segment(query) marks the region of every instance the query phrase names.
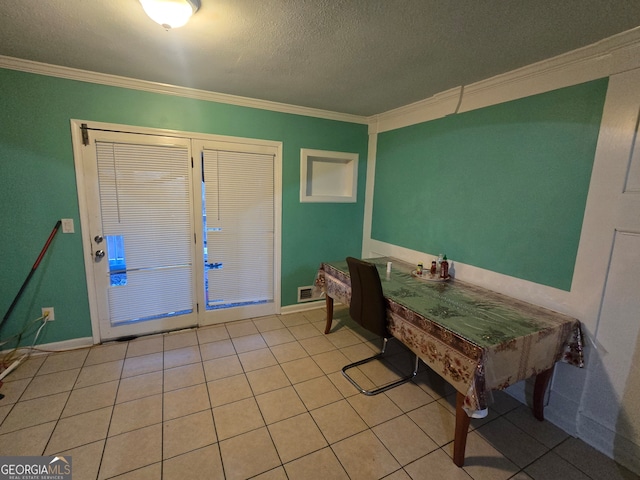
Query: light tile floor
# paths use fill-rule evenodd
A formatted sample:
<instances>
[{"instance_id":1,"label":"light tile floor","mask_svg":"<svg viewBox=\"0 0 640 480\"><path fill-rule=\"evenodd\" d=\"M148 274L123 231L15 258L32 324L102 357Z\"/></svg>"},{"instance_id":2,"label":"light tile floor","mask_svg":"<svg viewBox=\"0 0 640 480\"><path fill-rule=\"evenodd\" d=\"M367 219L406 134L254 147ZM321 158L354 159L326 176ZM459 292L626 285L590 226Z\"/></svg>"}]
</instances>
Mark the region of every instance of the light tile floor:
<instances>
[{"instance_id":1,"label":"light tile floor","mask_svg":"<svg viewBox=\"0 0 640 480\"><path fill-rule=\"evenodd\" d=\"M416 479L635 479L639 478L581 441L571 437L550 423L534 421L529 409L505 393L497 392L489 417L471 422L464 469L452 464L455 392L423 365L414 381L371 398L360 394L343 377L339 369L346 364L370 355L378 348L378 341L350 321L346 309L337 309L332 334L323 335L325 312L319 309L303 313L268 317L149 337L73 351L32 357L6 378L0 402L0 455L71 455L75 480L113 479L304 479ZM393 376L390 369L380 364L370 364L354 372L361 384L384 383ZM411 368L410 355L391 341L388 352L390 364Z\"/></svg>"}]
</instances>

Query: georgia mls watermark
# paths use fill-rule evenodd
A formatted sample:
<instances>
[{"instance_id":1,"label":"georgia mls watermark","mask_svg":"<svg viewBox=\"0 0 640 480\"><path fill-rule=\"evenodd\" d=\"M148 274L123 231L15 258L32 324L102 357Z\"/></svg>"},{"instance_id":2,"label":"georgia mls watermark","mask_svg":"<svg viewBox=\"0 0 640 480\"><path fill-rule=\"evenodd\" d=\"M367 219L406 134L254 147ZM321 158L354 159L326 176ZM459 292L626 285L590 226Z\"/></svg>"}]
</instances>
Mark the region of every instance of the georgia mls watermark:
<instances>
[{"instance_id":1,"label":"georgia mls watermark","mask_svg":"<svg viewBox=\"0 0 640 480\"><path fill-rule=\"evenodd\" d=\"M72 461L70 456L9 456L7 457L0 457L0 480L72 480Z\"/></svg>"}]
</instances>

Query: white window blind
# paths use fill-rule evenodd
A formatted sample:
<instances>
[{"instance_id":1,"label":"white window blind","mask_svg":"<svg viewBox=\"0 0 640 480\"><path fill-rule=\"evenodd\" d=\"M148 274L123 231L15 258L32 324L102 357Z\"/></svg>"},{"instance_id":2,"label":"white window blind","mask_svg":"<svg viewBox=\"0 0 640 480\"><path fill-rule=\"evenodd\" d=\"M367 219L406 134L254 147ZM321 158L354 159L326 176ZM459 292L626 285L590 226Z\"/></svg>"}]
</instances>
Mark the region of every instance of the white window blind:
<instances>
[{"instance_id":1,"label":"white window blind","mask_svg":"<svg viewBox=\"0 0 640 480\"><path fill-rule=\"evenodd\" d=\"M96 142L103 236L120 235L124 238L124 259L126 266L126 284L109 287L108 294L111 321L113 325L188 312L193 310L193 270L192 259L193 231L191 210L190 161L188 149L184 147Z\"/></svg>"},{"instance_id":2,"label":"white window blind","mask_svg":"<svg viewBox=\"0 0 640 480\"><path fill-rule=\"evenodd\" d=\"M274 198L273 155L209 150L203 150L203 165L204 171L208 262L222 264L221 268L207 270L208 288L208 308L217 308L242 304L273 301Z\"/></svg>"}]
</instances>

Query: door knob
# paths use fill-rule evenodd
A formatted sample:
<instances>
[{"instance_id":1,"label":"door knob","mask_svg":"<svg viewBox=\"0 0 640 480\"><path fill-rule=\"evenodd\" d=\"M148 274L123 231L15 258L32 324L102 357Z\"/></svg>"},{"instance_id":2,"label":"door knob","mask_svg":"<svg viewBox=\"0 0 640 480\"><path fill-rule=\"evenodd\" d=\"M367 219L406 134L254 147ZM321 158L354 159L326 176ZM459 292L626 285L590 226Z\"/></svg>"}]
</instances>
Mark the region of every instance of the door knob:
<instances>
[{"instance_id":1,"label":"door knob","mask_svg":"<svg viewBox=\"0 0 640 480\"><path fill-rule=\"evenodd\" d=\"M100 243L102 242L104 238L100 235L96 235L94 238L94 241L99 244Z\"/></svg>"},{"instance_id":2,"label":"door knob","mask_svg":"<svg viewBox=\"0 0 640 480\"><path fill-rule=\"evenodd\" d=\"M96 260L103 258L105 255L105 254L104 250L98 250L95 252L95 256Z\"/></svg>"}]
</instances>

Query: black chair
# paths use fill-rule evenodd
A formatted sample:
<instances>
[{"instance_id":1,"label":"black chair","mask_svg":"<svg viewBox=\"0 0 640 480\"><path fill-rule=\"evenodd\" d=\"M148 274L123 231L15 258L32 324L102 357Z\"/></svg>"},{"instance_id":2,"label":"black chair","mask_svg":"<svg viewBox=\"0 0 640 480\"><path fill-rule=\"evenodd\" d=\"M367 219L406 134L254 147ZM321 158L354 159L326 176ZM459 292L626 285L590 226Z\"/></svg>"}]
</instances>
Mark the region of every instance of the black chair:
<instances>
[{"instance_id":1,"label":"black chair","mask_svg":"<svg viewBox=\"0 0 640 480\"><path fill-rule=\"evenodd\" d=\"M352 319L366 329L383 338L383 345L380 353L371 357L349 364L342 368L343 375L362 393L369 396L378 394L409 381L417 374L418 364L418 356L416 355L413 372L409 375L397 380L371 390L364 389L352 378L346 372L347 370L381 358L385 352L388 340L392 337L387 328L387 311L386 302L377 268L374 264L348 256L346 260L348 265L351 281L351 299L349 313Z\"/></svg>"}]
</instances>

